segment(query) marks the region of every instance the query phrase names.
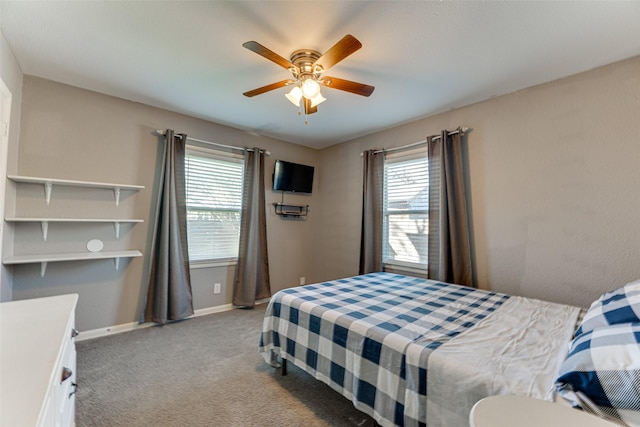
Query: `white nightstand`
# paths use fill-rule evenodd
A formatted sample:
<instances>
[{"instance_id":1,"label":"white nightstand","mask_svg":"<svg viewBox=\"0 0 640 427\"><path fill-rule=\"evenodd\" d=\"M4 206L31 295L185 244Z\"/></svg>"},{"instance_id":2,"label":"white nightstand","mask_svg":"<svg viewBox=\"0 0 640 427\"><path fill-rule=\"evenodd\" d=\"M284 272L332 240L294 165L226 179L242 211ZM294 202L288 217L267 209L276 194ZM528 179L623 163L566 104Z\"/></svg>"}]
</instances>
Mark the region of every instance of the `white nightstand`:
<instances>
[{"instance_id":1,"label":"white nightstand","mask_svg":"<svg viewBox=\"0 0 640 427\"><path fill-rule=\"evenodd\" d=\"M470 427L505 427L509 426L528 427L552 426L573 427L614 427L618 425L573 408L556 403L522 396L493 396L482 399L474 405L470 413Z\"/></svg>"}]
</instances>

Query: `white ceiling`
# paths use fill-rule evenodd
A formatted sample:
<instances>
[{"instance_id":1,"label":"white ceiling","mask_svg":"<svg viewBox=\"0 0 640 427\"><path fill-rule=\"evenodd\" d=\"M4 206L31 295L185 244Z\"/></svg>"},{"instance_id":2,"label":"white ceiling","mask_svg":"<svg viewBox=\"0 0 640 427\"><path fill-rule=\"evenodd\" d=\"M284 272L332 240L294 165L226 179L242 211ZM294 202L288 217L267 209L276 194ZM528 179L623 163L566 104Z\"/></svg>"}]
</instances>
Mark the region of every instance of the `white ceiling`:
<instances>
[{"instance_id":1,"label":"white ceiling","mask_svg":"<svg viewBox=\"0 0 640 427\"><path fill-rule=\"evenodd\" d=\"M590 69L640 54L640 1L531 2L527 1L481 2L381 1L90 1L0 1L0 27L24 73L209 120L318 149L379 130ZM291 77L286 70L241 46L253 39L287 59L293 50L309 48L324 52L348 33L360 40L364 47L330 69L330 75L376 86L375 92L368 98L336 90L322 89L327 99L309 119L308 126L285 97L285 87L253 98L243 97L242 92Z\"/></svg>"}]
</instances>

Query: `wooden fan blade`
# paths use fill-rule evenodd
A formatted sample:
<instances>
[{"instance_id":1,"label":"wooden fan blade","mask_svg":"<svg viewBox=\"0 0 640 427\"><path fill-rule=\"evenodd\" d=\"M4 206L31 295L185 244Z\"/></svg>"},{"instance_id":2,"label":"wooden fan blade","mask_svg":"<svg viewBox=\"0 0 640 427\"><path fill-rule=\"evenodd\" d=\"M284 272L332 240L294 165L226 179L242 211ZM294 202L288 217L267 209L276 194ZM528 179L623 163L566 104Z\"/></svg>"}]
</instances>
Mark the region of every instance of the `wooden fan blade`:
<instances>
[{"instance_id":1,"label":"wooden fan blade","mask_svg":"<svg viewBox=\"0 0 640 427\"><path fill-rule=\"evenodd\" d=\"M291 69L289 68L298 69L295 65L288 60L267 48L255 41L250 41L243 43L244 47L256 53L277 64L286 69Z\"/></svg>"},{"instance_id":2,"label":"wooden fan blade","mask_svg":"<svg viewBox=\"0 0 640 427\"><path fill-rule=\"evenodd\" d=\"M348 34L339 41L319 58L315 62L312 67L313 71L318 64L325 70L326 70L344 59L362 47L362 44L354 37Z\"/></svg>"},{"instance_id":3,"label":"wooden fan blade","mask_svg":"<svg viewBox=\"0 0 640 427\"><path fill-rule=\"evenodd\" d=\"M290 85L290 84L295 83L293 80L287 79L258 88L243 93L244 96L251 97L273 90Z\"/></svg>"},{"instance_id":4,"label":"wooden fan blade","mask_svg":"<svg viewBox=\"0 0 640 427\"><path fill-rule=\"evenodd\" d=\"M311 107L311 100L308 99L303 97L304 103L305 114L309 115L317 112L317 106Z\"/></svg>"},{"instance_id":5,"label":"wooden fan blade","mask_svg":"<svg viewBox=\"0 0 640 427\"><path fill-rule=\"evenodd\" d=\"M326 87L345 91L367 97L371 95L376 87L339 78L333 77L325 76L320 83Z\"/></svg>"}]
</instances>

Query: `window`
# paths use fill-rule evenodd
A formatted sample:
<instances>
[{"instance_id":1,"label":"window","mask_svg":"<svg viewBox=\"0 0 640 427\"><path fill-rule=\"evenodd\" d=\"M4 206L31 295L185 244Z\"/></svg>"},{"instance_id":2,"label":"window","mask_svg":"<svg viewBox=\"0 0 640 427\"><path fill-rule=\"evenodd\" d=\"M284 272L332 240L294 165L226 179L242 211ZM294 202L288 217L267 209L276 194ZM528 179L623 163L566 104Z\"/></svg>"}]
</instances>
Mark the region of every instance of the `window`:
<instances>
[{"instance_id":1,"label":"window","mask_svg":"<svg viewBox=\"0 0 640 427\"><path fill-rule=\"evenodd\" d=\"M383 263L416 268L426 269L427 265L428 233L428 161L424 148L419 152L414 151L387 155L384 170L383 245Z\"/></svg>"},{"instance_id":2,"label":"window","mask_svg":"<svg viewBox=\"0 0 640 427\"><path fill-rule=\"evenodd\" d=\"M200 148L188 147L185 158L186 168L187 218L189 257L191 262L236 259L238 252L242 198L243 157Z\"/></svg>"}]
</instances>

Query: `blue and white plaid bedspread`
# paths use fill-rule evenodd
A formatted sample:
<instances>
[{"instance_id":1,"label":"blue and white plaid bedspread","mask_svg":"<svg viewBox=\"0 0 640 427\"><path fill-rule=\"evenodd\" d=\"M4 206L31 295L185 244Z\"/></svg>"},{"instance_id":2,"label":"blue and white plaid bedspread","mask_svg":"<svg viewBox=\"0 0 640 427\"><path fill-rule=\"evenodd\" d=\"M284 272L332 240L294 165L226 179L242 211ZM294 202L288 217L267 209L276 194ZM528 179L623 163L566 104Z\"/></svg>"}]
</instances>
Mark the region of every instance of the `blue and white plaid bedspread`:
<instances>
[{"instance_id":1,"label":"blue and white plaid bedspread","mask_svg":"<svg viewBox=\"0 0 640 427\"><path fill-rule=\"evenodd\" d=\"M421 426L426 424L427 361L431 352L488 316L509 298L507 295L387 273L374 273L334 281L283 290L274 295L266 311L259 349L267 361L271 360L272 352L298 366L350 399L358 409L372 416L382 425Z\"/></svg>"}]
</instances>

